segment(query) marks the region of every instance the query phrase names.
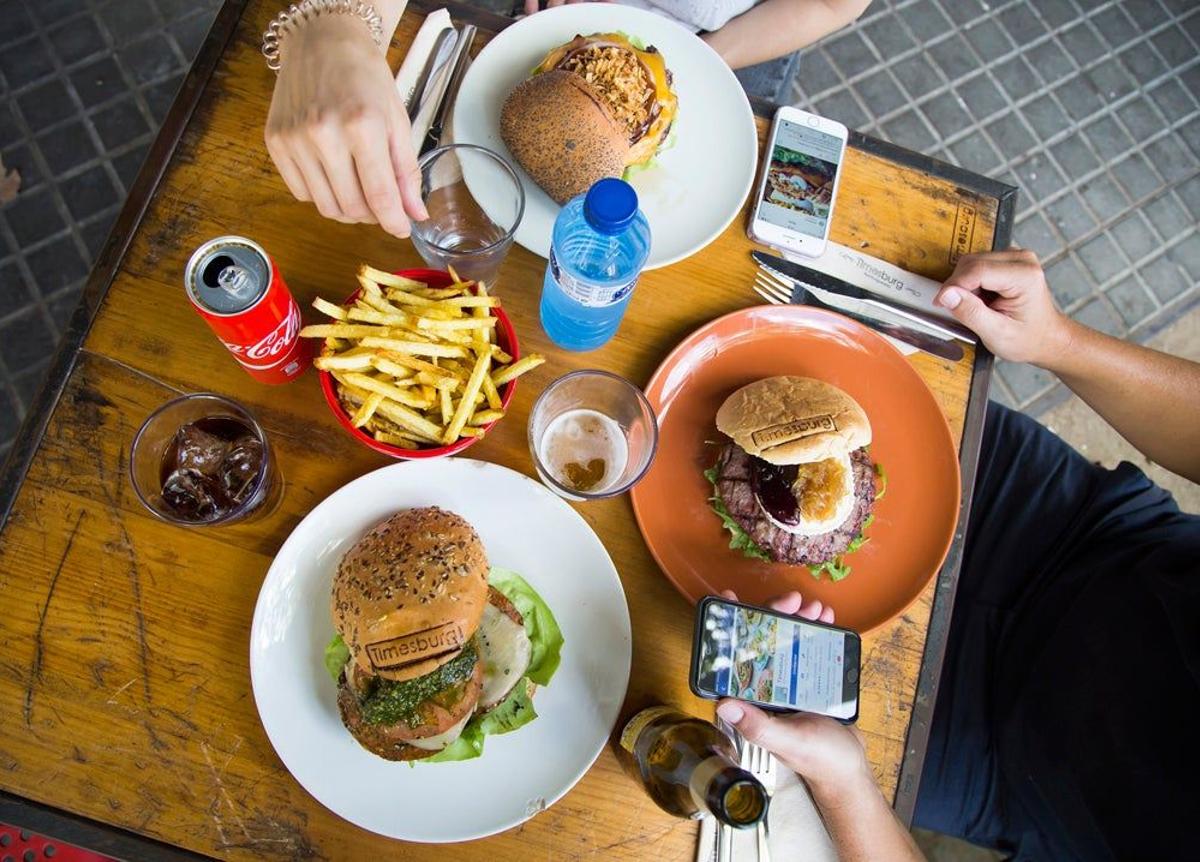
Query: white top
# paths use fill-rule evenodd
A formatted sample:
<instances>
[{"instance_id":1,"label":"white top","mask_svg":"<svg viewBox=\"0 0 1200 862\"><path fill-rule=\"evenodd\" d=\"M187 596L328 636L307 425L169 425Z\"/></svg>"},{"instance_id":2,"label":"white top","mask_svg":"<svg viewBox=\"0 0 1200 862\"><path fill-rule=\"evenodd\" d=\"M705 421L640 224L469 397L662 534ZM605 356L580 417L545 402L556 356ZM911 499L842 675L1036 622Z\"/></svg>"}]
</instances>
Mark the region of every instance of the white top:
<instances>
[{"instance_id":1,"label":"white top","mask_svg":"<svg viewBox=\"0 0 1200 862\"><path fill-rule=\"evenodd\" d=\"M758 0L617 0L622 4L652 11L671 19L693 32L718 30L735 17L747 11L757 4Z\"/></svg>"}]
</instances>

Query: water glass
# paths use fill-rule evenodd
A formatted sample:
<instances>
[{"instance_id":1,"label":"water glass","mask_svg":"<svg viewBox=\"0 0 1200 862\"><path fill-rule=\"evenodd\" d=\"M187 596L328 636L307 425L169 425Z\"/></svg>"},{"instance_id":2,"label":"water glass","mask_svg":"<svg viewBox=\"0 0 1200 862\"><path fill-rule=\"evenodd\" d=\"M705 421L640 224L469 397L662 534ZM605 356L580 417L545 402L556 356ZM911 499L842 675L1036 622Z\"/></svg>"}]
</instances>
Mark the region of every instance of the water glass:
<instances>
[{"instance_id":1,"label":"water glass","mask_svg":"<svg viewBox=\"0 0 1200 862\"><path fill-rule=\"evenodd\" d=\"M490 289L512 244L515 231L523 215L525 204L524 190L514 169L502 156L481 146L470 144L452 144L431 150L419 160L422 197L430 217L413 225L412 242L429 267L440 270L452 268L463 279L484 282Z\"/></svg>"},{"instance_id":2,"label":"water glass","mask_svg":"<svg viewBox=\"0 0 1200 862\"><path fill-rule=\"evenodd\" d=\"M575 501L601 499L622 494L643 478L652 463L658 445L658 424L653 410L642 391L627 380L605 371L583 370L570 373L551 383L542 393L532 408L528 426L528 440L534 465L540 480L560 497ZM603 471L589 472L590 461L602 457L605 462ZM589 432L599 432L601 443L589 439ZM579 481L570 481L570 474L585 484L595 482L583 490Z\"/></svg>"}]
</instances>

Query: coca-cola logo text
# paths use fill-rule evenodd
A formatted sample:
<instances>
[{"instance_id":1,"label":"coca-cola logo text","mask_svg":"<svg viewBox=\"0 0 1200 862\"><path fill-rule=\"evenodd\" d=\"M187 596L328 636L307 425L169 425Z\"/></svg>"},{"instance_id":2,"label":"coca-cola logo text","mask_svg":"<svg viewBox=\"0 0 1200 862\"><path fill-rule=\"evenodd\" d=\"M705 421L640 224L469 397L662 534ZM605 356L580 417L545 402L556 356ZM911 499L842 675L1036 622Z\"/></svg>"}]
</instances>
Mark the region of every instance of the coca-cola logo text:
<instances>
[{"instance_id":1,"label":"coca-cola logo text","mask_svg":"<svg viewBox=\"0 0 1200 862\"><path fill-rule=\"evenodd\" d=\"M297 339L301 321L298 307L294 302L290 304L289 312L276 328L253 345L247 346L222 342L238 359L244 365L258 367L269 367L282 354L286 354Z\"/></svg>"}]
</instances>

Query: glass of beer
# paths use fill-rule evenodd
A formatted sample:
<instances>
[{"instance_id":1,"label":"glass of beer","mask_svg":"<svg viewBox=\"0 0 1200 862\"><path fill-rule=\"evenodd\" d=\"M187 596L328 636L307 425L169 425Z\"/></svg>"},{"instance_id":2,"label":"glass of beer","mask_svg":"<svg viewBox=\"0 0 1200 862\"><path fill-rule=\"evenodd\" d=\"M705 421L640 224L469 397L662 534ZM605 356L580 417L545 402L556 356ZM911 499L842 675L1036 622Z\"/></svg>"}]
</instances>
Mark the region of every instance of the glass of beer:
<instances>
[{"instance_id":1,"label":"glass of beer","mask_svg":"<svg viewBox=\"0 0 1200 862\"><path fill-rule=\"evenodd\" d=\"M180 397L165 404L147 418L133 440L130 457L130 478L140 500L154 515L171 523L190 526L215 526L244 520L251 515L268 514L281 496L282 485L265 432L248 410L235 402L214 394L200 393Z\"/></svg>"},{"instance_id":2,"label":"glass of beer","mask_svg":"<svg viewBox=\"0 0 1200 862\"><path fill-rule=\"evenodd\" d=\"M534 465L541 481L556 494L570 500L581 501L612 497L626 492L643 477L651 465L658 443L658 426L654 412L642 391L628 381L614 374L597 370L582 370L567 374L549 385L534 404L528 424L528 439Z\"/></svg>"},{"instance_id":3,"label":"glass of beer","mask_svg":"<svg viewBox=\"0 0 1200 862\"><path fill-rule=\"evenodd\" d=\"M493 287L498 272L512 244L514 235L524 213L525 199L523 187L513 167L499 154L478 145L454 144L433 149L419 159L422 198L429 213L429 219L413 224L411 238L418 252L430 267L440 270L452 268L461 279L484 282L489 288Z\"/></svg>"}]
</instances>

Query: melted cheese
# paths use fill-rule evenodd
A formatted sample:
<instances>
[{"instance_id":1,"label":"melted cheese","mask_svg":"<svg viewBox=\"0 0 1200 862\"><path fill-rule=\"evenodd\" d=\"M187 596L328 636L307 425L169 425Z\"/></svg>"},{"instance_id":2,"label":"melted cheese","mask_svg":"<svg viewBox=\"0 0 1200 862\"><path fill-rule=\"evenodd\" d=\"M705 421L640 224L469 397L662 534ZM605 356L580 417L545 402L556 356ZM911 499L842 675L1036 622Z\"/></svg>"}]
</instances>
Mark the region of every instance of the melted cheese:
<instances>
[{"instance_id":1,"label":"melted cheese","mask_svg":"<svg viewBox=\"0 0 1200 862\"><path fill-rule=\"evenodd\" d=\"M480 657L483 667L483 679L479 702L481 708L486 709L503 700L522 677L530 662L532 646L523 625L518 624L494 606L489 603L485 608L477 635Z\"/></svg>"},{"instance_id":2,"label":"melted cheese","mask_svg":"<svg viewBox=\"0 0 1200 862\"><path fill-rule=\"evenodd\" d=\"M420 749L432 751L440 751L455 742L461 734L472 714L470 712L449 729L441 734L424 738L408 740L407 744Z\"/></svg>"},{"instance_id":3,"label":"melted cheese","mask_svg":"<svg viewBox=\"0 0 1200 862\"><path fill-rule=\"evenodd\" d=\"M819 535L830 532L843 524L852 512L855 500L853 468L848 455L843 455L838 459L842 462L844 482L842 490L833 514L827 519L808 519L801 514L799 522L794 525L785 524L773 518L760 501L756 498L761 512L773 525L786 532L793 534L807 536Z\"/></svg>"}]
</instances>

